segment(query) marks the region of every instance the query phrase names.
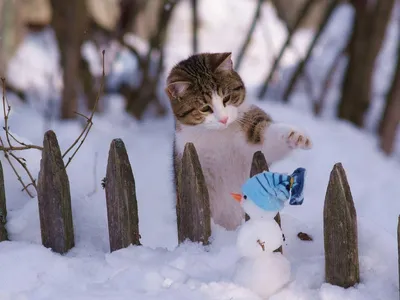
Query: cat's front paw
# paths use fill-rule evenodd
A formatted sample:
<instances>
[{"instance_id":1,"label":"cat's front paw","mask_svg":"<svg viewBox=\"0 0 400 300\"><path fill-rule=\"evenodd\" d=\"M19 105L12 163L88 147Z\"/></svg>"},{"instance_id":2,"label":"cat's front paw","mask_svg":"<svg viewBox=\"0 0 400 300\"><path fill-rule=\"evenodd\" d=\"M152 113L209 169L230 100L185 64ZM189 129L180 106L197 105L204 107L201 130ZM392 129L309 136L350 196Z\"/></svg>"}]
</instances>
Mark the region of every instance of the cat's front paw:
<instances>
[{"instance_id":1,"label":"cat's front paw","mask_svg":"<svg viewBox=\"0 0 400 300\"><path fill-rule=\"evenodd\" d=\"M290 148L294 149L298 148L307 150L312 148L312 142L310 137L306 134L302 132L297 129L289 129L285 137L287 143Z\"/></svg>"}]
</instances>

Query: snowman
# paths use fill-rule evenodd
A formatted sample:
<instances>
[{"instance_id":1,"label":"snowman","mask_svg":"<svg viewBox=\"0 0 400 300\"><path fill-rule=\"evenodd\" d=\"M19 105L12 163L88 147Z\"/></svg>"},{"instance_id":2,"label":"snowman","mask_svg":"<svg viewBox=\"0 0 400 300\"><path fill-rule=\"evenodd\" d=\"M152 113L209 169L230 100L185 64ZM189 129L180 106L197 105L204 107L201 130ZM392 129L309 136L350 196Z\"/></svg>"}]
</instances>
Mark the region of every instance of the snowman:
<instances>
[{"instance_id":1,"label":"snowman","mask_svg":"<svg viewBox=\"0 0 400 300\"><path fill-rule=\"evenodd\" d=\"M237 240L237 247L241 258L238 263L235 271L233 281L237 284L247 288L253 291L263 298L267 298L274 294L287 284L290 280L291 272L290 262L280 252L273 252L283 244L283 237L281 229L274 219L277 213L283 209L285 201L289 200L289 205L301 205L304 199L303 192L305 172L305 168L298 168L290 175L268 172L262 172L248 179L242 187L242 194L236 194L232 193L233 198L240 203L246 213L250 216L250 220L243 224L239 230Z\"/></svg>"}]
</instances>

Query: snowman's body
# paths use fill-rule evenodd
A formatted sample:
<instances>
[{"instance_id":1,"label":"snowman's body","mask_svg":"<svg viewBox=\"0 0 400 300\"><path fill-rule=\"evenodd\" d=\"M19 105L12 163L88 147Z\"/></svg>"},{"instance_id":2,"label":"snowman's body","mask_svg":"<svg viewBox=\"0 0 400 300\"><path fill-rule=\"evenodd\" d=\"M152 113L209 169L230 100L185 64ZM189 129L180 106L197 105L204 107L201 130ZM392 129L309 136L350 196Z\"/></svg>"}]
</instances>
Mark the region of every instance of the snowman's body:
<instances>
[{"instance_id":1,"label":"snowman's body","mask_svg":"<svg viewBox=\"0 0 400 300\"><path fill-rule=\"evenodd\" d=\"M262 297L267 298L276 292L289 282L291 273L289 261L280 253L272 252L282 245L282 232L276 222L273 218L259 218L257 219L252 219L242 225L239 231L237 241L238 251L242 257L239 261L234 276L234 282L253 291Z\"/></svg>"},{"instance_id":2,"label":"snowman's body","mask_svg":"<svg viewBox=\"0 0 400 300\"><path fill-rule=\"evenodd\" d=\"M294 205L301 205L304 199L303 194L305 168L297 168L290 176L277 173L262 172L248 179L242 187L242 193L238 194L232 193L233 198L241 204L245 212L250 216L250 220L242 225L239 231L237 241L237 247L239 252L242 257L239 261L234 276L234 282L252 290L263 298L267 298L274 294L289 282L291 274L290 266L289 262L280 252L273 252L282 245L283 241L282 231L274 219L276 215L284 206L284 202L289 200L289 204Z\"/></svg>"}]
</instances>

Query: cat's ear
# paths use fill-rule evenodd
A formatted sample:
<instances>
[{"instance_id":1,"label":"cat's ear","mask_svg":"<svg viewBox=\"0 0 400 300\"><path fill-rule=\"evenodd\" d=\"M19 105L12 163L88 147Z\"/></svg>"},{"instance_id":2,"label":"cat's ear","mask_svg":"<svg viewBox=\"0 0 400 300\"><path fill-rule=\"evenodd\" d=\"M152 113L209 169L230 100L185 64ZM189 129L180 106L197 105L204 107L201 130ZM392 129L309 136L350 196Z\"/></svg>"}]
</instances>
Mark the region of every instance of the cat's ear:
<instances>
[{"instance_id":1,"label":"cat's ear","mask_svg":"<svg viewBox=\"0 0 400 300\"><path fill-rule=\"evenodd\" d=\"M190 83L191 82L183 81L176 81L178 82L173 82L167 85L166 89L165 90L168 95L172 98L175 98L181 96L186 90L189 87Z\"/></svg>"},{"instance_id":2,"label":"cat's ear","mask_svg":"<svg viewBox=\"0 0 400 300\"><path fill-rule=\"evenodd\" d=\"M223 53L219 53L215 54L215 67L214 71L231 71L233 70L233 66L232 57L231 59L232 53L230 52L227 52Z\"/></svg>"}]
</instances>

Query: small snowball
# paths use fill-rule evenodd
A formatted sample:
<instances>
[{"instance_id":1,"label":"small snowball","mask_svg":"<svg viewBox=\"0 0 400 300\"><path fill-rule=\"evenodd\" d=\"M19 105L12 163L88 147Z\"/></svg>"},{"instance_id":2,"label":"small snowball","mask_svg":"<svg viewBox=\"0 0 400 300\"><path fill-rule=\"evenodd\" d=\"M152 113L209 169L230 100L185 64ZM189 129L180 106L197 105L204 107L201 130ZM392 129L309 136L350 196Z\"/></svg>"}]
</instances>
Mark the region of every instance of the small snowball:
<instances>
[{"instance_id":1,"label":"small snowball","mask_svg":"<svg viewBox=\"0 0 400 300\"><path fill-rule=\"evenodd\" d=\"M282 245L283 240L282 236L282 232L279 226L274 219L268 220L251 220L251 219L242 225L239 231L237 239L237 247L240 255L247 257L256 257L265 253L271 253ZM264 250L260 244L262 244L265 250Z\"/></svg>"},{"instance_id":2,"label":"small snowball","mask_svg":"<svg viewBox=\"0 0 400 300\"><path fill-rule=\"evenodd\" d=\"M163 283L162 286L162 287L167 288L172 287L170 286L174 283L171 279L167 278L166 278Z\"/></svg>"},{"instance_id":3,"label":"small snowball","mask_svg":"<svg viewBox=\"0 0 400 300\"><path fill-rule=\"evenodd\" d=\"M185 272L174 267L170 266L166 265L168 266L164 266L160 271L161 276L171 280L173 284L174 283L183 283L187 280L188 276Z\"/></svg>"},{"instance_id":4,"label":"small snowball","mask_svg":"<svg viewBox=\"0 0 400 300\"><path fill-rule=\"evenodd\" d=\"M263 252L265 253L256 259L245 257L243 257L238 263L233 280L237 284L249 289L258 294L260 297L267 298L274 294L289 282L291 274L290 263L281 253L271 253Z\"/></svg>"},{"instance_id":5,"label":"small snowball","mask_svg":"<svg viewBox=\"0 0 400 300\"><path fill-rule=\"evenodd\" d=\"M145 274L143 283L143 287L146 291L151 292L155 292L159 290L163 285L164 279L159 273L154 271L150 271Z\"/></svg>"}]
</instances>

